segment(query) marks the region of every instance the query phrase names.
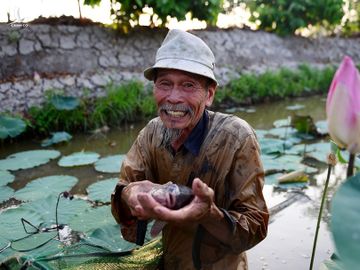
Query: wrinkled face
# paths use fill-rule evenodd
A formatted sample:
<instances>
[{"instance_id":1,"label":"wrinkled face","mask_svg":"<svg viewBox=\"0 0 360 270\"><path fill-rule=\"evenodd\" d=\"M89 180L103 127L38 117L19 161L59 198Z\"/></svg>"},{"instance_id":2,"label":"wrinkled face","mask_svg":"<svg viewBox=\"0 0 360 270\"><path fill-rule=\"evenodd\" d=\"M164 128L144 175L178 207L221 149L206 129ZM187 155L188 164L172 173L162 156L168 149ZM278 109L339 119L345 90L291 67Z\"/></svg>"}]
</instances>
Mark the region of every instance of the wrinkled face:
<instances>
[{"instance_id":1,"label":"wrinkled face","mask_svg":"<svg viewBox=\"0 0 360 270\"><path fill-rule=\"evenodd\" d=\"M154 87L154 95L158 110L159 115L165 126L170 129L191 130L197 123L201 117L206 106L210 106L213 100L216 86L214 82L208 85L206 77L187 72L173 69L158 69Z\"/></svg>"}]
</instances>

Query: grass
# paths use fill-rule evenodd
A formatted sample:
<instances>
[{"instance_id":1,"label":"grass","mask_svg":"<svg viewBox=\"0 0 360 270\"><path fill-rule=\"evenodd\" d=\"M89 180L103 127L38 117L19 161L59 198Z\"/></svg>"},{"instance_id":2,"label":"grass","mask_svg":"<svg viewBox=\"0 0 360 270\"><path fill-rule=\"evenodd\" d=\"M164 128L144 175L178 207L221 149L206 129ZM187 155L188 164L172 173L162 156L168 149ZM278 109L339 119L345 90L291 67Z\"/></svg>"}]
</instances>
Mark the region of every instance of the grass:
<instances>
[{"instance_id":1,"label":"grass","mask_svg":"<svg viewBox=\"0 0 360 270\"><path fill-rule=\"evenodd\" d=\"M104 126L118 126L128 122L134 122L140 120L147 119L156 115L156 107L152 95L151 89L145 89L143 84L138 81L131 81L121 85L110 84L106 87L106 96L93 99L84 97L80 102L79 106L72 110L59 110L55 108L50 99L51 93L47 95L47 100L41 108L37 107L31 107L24 117L24 119L28 124L28 131L34 134L46 135L55 131L81 132L98 128ZM268 71L259 75L245 74L229 83L224 87L218 89L212 109L224 108L231 106L260 103L266 101L272 101L286 98L322 94L327 93L332 79L335 72L335 67L329 67L322 69L316 69L306 65L301 65L295 70L283 68L277 71ZM54 93L62 90L53 91Z\"/></svg>"}]
</instances>

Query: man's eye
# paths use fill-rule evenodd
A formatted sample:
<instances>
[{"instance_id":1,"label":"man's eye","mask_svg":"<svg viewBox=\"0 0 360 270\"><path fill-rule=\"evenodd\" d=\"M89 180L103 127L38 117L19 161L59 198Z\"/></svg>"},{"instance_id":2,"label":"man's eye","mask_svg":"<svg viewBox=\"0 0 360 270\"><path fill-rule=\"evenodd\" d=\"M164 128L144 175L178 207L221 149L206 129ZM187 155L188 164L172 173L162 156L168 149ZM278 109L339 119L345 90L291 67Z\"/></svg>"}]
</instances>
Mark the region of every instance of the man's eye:
<instances>
[{"instance_id":1,"label":"man's eye","mask_svg":"<svg viewBox=\"0 0 360 270\"><path fill-rule=\"evenodd\" d=\"M194 88L194 84L192 83L183 83L182 85L184 89L189 90L193 90Z\"/></svg>"},{"instance_id":2,"label":"man's eye","mask_svg":"<svg viewBox=\"0 0 360 270\"><path fill-rule=\"evenodd\" d=\"M171 88L171 83L165 81L161 81L163 82L160 82L156 84L158 88L164 89L166 90Z\"/></svg>"}]
</instances>

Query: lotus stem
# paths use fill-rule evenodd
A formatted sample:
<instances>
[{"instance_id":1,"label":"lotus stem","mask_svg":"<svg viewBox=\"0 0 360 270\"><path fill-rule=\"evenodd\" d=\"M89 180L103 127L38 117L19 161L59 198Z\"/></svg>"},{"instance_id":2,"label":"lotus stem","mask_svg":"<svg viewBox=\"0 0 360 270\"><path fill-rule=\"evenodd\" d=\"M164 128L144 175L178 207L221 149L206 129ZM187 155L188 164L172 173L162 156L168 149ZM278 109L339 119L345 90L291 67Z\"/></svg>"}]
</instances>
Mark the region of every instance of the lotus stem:
<instances>
[{"instance_id":1,"label":"lotus stem","mask_svg":"<svg viewBox=\"0 0 360 270\"><path fill-rule=\"evenodd\" d=\"M351 153L350 152L349 159L347 170L347 178L348 178L354 175L354 166L355 158L355 154Z\"/></svg>"},{"instance_id":2,"label":"lotus stem","mask_svg":"<svg viewBox=\"0 0 360 270\"><path fill-rule=\"evenodd\" d=\"M329 163L328 168L327 176L323 193L318 217L317 222L316 230L314 238L312 253L311 257L310 268L308 269L312 270L313 268L313 264L315 255L317 240L319 230L320 226L321 216L322 218L322 213L326 195L327 190L331 173L331 171L332 165L330 164Z\"/></svg>"}]
</instances>

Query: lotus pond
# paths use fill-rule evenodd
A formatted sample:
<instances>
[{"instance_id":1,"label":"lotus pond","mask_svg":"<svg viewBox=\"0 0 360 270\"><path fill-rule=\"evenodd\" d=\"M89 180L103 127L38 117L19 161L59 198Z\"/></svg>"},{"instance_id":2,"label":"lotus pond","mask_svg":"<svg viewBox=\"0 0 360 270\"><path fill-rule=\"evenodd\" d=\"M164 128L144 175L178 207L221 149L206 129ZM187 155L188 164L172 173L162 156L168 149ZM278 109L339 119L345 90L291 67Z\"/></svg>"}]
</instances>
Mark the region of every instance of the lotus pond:
<instances>
[{"instance_id":1,"label":"lotus pond","mask_svg":"<svg viewBox=\"0 0 360 270\"><path fill-rule=\"evenodd\" d=\"M0 145L0 251L0 262L19 254L23 261L38 261L44 256L58 254L63 251L56 240L59 236L70 247L79 243L89 243L100 246L109 251L127 250L136 247L120 238L118 229L110 213L109 204L110 194L115 184L122 159L145 122L109 130L105 128L94 131L88 134L76 135L67 142L41 147L41 141L31 140ZM265 197L272 214L267 238L248 252L248 257L250 269L305 269L309 266L317 218L327 170L326 157L331 150L325 122L325 97L309 97L244 108L235 108L225 111L235 114L248 121L256 130L262 150L262 157L266 173ZM333 171L328 192L327 206L322 220L315 259L314 269L318 269L334 252L334 248L329 230L329 202L334 191L345 174L343 165L338 164ZM40 234L26 241L15 241L27 235L24 229L37 229L50 228L55 224L66 224L65 229L71 232L76 232L77 240L68 237L71 233L59 235L56 229L44 237L52 240L48 242ZM293 171L298 173L286 183L278 183L284 176ZM71 201L57 195L65 191L69 191L76 197ZM21 218L25 219L25 226L21 222ZM44 264L49 268L57 266Z\"/></svg>"}]
</instances>

